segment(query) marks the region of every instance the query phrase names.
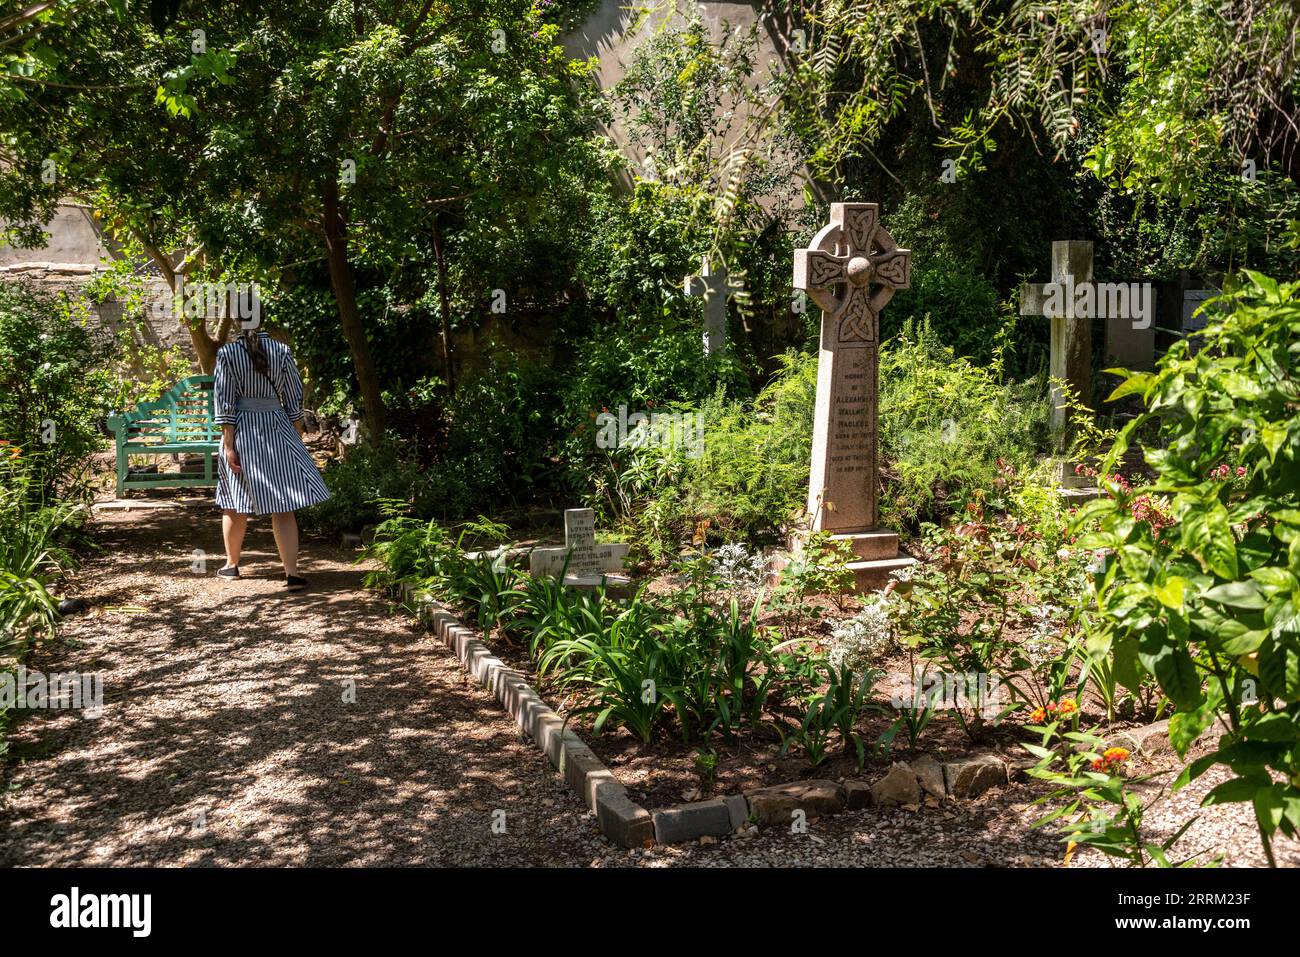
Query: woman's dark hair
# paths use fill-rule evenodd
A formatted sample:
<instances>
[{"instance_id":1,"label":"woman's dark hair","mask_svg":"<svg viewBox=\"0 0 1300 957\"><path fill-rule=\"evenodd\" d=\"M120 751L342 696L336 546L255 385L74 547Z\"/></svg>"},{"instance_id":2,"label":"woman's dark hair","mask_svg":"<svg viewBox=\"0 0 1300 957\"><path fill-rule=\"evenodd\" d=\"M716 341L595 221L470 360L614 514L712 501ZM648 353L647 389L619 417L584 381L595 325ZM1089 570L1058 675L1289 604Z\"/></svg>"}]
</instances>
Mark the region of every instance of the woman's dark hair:
<instances>
[{"instance_id":1,"label":"woman's dark hair","mask_svg":"<svg viewBox=\"0 0 1300 957\"><path fill-rule=\"evenodd\" d=\"M241 339L245 348L249 353L255 369L260 374L267 375L269 367L267 356L256 330L249 330L241 333Z\"/></svg>"}]
</instances>

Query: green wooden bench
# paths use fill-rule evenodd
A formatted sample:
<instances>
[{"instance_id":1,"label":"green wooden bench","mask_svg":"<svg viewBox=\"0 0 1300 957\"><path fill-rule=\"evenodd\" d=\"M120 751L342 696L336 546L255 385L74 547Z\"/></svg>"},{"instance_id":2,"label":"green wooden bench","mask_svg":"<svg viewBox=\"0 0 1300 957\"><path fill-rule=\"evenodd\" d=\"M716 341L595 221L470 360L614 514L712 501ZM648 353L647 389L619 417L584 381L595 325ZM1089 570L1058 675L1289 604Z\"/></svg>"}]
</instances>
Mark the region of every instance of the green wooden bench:
<instances>
[{"instance_id":1,"label":"green wooden bench","mask_svg":"<svg viewBox=\"0 0 1300 957\"><path fill-rule=\"evenodd\" d=\"M109 418L108 427L115 434L116 452L116 494L121 499L133 488L216 486L215 457L220 448L221 428L214 423L213 398L213 376L197 375L182 379L156 401L141 403L135 409ZM203 455L203 472L152 473L130 472L129 457L188 454Z\"/></svg>"}]
</instances>

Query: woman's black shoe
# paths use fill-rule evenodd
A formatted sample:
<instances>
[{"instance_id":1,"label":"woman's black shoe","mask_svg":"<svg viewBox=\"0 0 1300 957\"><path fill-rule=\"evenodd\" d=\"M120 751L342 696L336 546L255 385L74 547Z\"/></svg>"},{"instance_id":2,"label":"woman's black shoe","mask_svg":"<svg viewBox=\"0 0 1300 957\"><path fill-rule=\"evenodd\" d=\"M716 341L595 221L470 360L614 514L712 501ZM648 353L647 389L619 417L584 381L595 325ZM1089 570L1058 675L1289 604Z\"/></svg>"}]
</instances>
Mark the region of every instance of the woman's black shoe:
<instances>
[{"instance_id":1,"label":"woman's black shoe","mask_svg":"<svg viewBox=\"0 0 1300 957\"><path fill-rule=\"evenodd\" d=\"M297 592L305 590L308 586L308 582L305 578L297 576L286 575L285 585L288 591L293 592Z\"/></svg>"},{"instance_id":2,"label":"woman's black shoe","mask_svg":"<svg viewBox=\"0 0 1300 957\"><path fill-rule=\"evenodd\" d=\"M233 567L222 568L217 571L217 576L228 579L239 579L240 577L239 566L231 566Z\"/></svg>"}]
</instances>

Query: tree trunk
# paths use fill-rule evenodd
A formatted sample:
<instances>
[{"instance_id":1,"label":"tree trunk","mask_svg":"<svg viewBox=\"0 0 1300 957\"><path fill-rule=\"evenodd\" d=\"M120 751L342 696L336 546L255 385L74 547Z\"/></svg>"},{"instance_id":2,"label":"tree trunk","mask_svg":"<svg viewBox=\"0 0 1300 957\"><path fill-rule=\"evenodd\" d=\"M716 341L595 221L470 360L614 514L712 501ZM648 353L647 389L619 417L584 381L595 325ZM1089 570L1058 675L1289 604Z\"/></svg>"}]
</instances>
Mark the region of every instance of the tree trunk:
<instances>
[{"instance_id":1,"label":"tree trunk","mask_svg":"<svg viewBox=\"0 0 1300 957\"><path fill-rule=\"evenodd\" d=\"M322 186L323 214L322 226L324 231L332 289L336 300L344 336L350 348L363 402L365 419L372 443L380 441L386 430L386 413L379 381L357 304L355 280L348 256L346 223L340 207L337 181L329 178Z\"/></svg>"},{"instance_id":2,"label":"tree trunk","mask_svg":"<svg viewBox=\"0 0 1300 957\"><path fill-rule=\"evenodd\" d=\"M437 268L440 303L442 356L448 397L454 392L454 379L451 355L450 324L450 307L445 264L442 248L438 217L435 213L433 224L433 242Z\"/></svg>"},{"instance_id":3,"label":"tree trunk","mask_svg":"<svg viewBox=\"0 0 1300 957\"><path fill-rule=\"evenodd\" d=\"M224 337L224 333L215 339L209 335L203 318L187 319L182 312L177 314L177 322L189 332L195 356L202 374L211 375L215 371L216 354ZM163 253L152 243L137 233L137 237L148 256L157 265L173 295L173 303L176 293L177 273L168 256Z\"/></svg>"}]
</instances>

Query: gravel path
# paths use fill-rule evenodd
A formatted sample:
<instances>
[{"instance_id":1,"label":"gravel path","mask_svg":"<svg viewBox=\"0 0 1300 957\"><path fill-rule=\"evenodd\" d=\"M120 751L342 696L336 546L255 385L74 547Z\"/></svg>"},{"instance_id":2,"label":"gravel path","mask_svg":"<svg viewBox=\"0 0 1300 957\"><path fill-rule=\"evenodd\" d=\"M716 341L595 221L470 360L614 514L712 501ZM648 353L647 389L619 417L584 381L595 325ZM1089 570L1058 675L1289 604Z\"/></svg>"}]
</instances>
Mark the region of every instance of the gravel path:
<instances>
[{"instance_id":1,"label":"gravel path","mask_svg":"<svg viewBox=\"0 0 1300 957\"><path fill-rule=\"evenodd\" d=\"M0 865L568 865L589 863L608 847L581 802L565 788L533 745L524 743L489 694L466 681L458 663L405 615L363 588L351 554L309 543L303 566L314 590L298 597L283 593L268 522L253 524L241 582L226 583L211 576L222 560L218 522L206 508L101 513L97 537L105 550L78 573L77 591L94 602L96 613L70 619L61 631L68 644L48 661L29 662L41 670L97 670L103 673L105 708L97 720L51 711L23 721L11 737L11 750L26 760L11 771L0 821ZM190 572L191 552L199 547L212 556L206 577ZM505 833L494 833L495 811L504 811ZM355 704L343 701L348 681L355 682Z\"/></svg>"},{"instance_id":2,"label":"gravel path","mask_svg":"<svg viewBox=\"0 0 1300 957\"><path fill-rule=\"evenodd\" d=\"M218 523L206 508L103 512L96 521L103 552L83 566L75 586L94 609L64 623L61 646L28 666L44 671L98 671L104 678L103 716L92 721L68 712L42 712L21 722L9 737L13 760L0 787L0 866L94 865L797 866L1060 866L1064 847L1050 834L1032 830L1034 788L1022 782L969 803L914 811L870 809L812 822L806 834L775 828L710 844L620 851L601 839L593 818L483 690L468 682L457 661L402 612L360 586L363 573L348 552L309 543L303 564L315 587L304 596L283 594L268 526L256 523L250 533L242 582L228 583L212 578L221 553ZM1229 866L1263 862L1248 807L1208 809L1179 847L1225 854ZM1186 792L1155 807L1147 818L1155 833L1167 833L1181 823L1218 778L1209 775ZM1300 866L1300 849L1291 843L1277 851L1283 866ZM1071 866L1108 866L1105 856L1083 850ZM196 547L212 556L205 576L189 570Z\"/></svg>"}]
</instances>

